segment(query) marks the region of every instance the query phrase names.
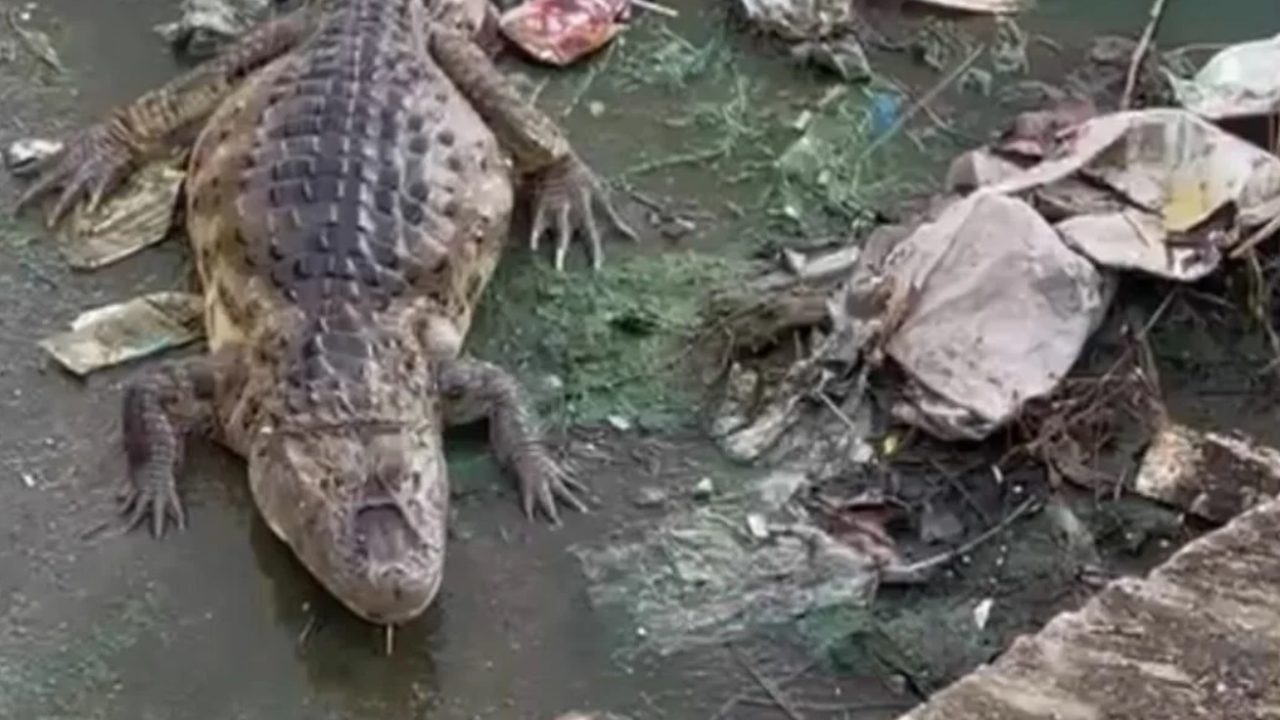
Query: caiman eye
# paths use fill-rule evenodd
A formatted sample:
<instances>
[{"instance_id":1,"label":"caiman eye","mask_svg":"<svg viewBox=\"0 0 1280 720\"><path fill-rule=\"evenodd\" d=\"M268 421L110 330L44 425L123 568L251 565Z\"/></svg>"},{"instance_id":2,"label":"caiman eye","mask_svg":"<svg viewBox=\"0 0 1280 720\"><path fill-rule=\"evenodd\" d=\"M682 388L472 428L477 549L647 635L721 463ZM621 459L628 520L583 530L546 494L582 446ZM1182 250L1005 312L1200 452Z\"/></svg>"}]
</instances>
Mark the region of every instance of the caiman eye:
<instances>
[{"instance_id":1,"label":"caiman eye","mask_svg":"<svg viewBox=\"0 0 1280 720\"><path fill-rule=\"evenodd\" d=\"M452 382L448 382L442 379L437 379L436 384L437 393L441 398L451 400L456 400L460 398L464 395L464 389L460 383Z\"/></svg>"}]
</instances>

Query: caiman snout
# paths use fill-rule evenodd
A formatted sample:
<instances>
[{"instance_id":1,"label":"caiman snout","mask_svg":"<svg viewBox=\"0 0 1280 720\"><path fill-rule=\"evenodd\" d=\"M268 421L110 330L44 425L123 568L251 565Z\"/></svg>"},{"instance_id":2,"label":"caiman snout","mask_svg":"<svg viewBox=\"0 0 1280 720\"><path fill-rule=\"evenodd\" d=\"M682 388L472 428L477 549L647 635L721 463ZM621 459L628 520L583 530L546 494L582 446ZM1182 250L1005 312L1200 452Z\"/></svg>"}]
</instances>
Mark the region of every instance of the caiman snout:
<instances>
[{"instance_id":1,"label":"caiman snout","mask_svg":"<svg viewBox=\"0 0 1280 720\"><path fill-rule=\"evenodd\" d=\"M424 611L434 598L438 588L438 578L427 576L402 565L370 566L367 581L363 586L357 585L349 590L351 598L343 598L354 612L370 622L382 624L391 624L409 621Z\"/></svg>"},{"instance_id":2,"label":"caiman snout","mask_svg":"<svg viewBox=\"0 0 1280 720\"><path fill-rule=\"evenodd\" d=\"M443 572L448 493L444 460L437 435L415 428L366 434L348 431L283 433L264 436L251 455L248 478L259 508L276 535L289 544L303 564L326 589L356 615L376 624L399 624L416 618L431 604L439 589Z\"/></svg>"},{"instance_id":3,"label":"caiman snout","mask_svg":"<svg viewBox=\"0 0 1280 720\"><path fill-rule=\"evenodd\" d=\"M424 572L421 555L422 539L414 530L409 520L395 503L388 500L368 503L356 511L355 521L356 545L365 580L351 588L348 603L356 612L372 622L393 623L408 620L422 612L433 599L438 588L439 574Z\"/></svg>"}]
</instances>

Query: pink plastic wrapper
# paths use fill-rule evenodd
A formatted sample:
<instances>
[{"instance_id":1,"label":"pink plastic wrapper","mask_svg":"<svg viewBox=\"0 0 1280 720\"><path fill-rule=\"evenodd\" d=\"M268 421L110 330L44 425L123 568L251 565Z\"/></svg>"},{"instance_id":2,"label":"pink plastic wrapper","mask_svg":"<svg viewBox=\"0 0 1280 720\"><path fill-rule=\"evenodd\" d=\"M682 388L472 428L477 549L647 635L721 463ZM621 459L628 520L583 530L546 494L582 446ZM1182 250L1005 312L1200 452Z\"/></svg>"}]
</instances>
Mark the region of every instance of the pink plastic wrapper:
<instances>
[{"instance_id":1,"label":"pink plastic wrapper","mask_svg":"<svg viewBox=\"0 0 1280 720\"><path fill-rule=\"evenodd\" d=\"M503 13L500 22L501 31L511 41L535 59L556 66L565 66L607 44L622 28L630 14L630 0L529 0Z\"/></svg>"}]
</instances>

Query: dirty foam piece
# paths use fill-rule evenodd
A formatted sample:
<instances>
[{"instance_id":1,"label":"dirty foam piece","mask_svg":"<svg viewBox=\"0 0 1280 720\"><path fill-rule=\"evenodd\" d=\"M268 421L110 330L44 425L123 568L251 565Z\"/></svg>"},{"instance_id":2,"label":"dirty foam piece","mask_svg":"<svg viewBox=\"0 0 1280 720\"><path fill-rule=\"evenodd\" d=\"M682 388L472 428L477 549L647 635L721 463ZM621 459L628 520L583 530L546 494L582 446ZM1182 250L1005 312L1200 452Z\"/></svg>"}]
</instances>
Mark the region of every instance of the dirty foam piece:
<instances>
[{"instance_id":1,"label":"dirty foam piece","mask_svg":"<svg viewBox=\"0 0 1280 720\"><path fill-rule=\"evenodd\" d=\"M609 43L620 31L629 15L631 4L629 0L529 0L503 13L499 21L499 27L503 35L535 59L556 66L566 66Z\"/></svg>"},{"instance_id":2,"label":"dirty foam piece","mask_svg":"<svg viewBox=\"0 0 1280 720\"><path fill-rule=\"evenodd\" d=\"M1259 444L1239 434L1227 435L1201 432L1179 424L1169 423L1158 431L1147 451L1133 485L1133 490L1146 497L1169 504L1209 521L1224 523L1269 497L1280 495L1280 450Z\"/></svg>"},{"instance_id":3,"label":"dirty foam piece","mask_svg":"<svg viewBox=\"0 0 1280 720\"><path fill-rule=\"evenodd\" d=\"M73 267L80 269L97 269L119 261L161 241L168 236L175 217L176 202L185 176L184 172L168 161L149 164L129 179L123 188L114 193L90 213L82 206L78 207L62 228L60 250L65 260Z\"/></svg>"},{"instance_id":4,"label":"dirty foam piece","mask_svg":"<svg viewBox=\"0 0 1280 720\"><path fill-rule=\"evenodd\" d=\"M24 138L11 143L6 149L4 155L5 166L14 177L26 177L33 174L41 162L61 151L64 143L58 141L41 138Z\"/></svg>"},{"instance_id":5,"label":"dirty foam piece","mask_svg":"<svg viewBox=\"0 0 1280 720\"><path fill-rule=\"evenodd\" d=\"M1280 34L1271 38L1233 45L1215 54L1192 79L1187 80L1169 74L1169 80L1179 103L1188 110L1211 120L1268 115L1280 113L1280 74L1274 70L1280 66Z\"/></svg>"},{"instance_id":6,"label":"dirty foam piece","mask_svg":"<svg viewBox=\"0 0 1280 720\"><path fill-rule=\"evenodd\" d=\"M859 82L871 79L874 73L862 43L852 34L847 34L831 39L801 41L792 46L790 52L793 57L804 62L808 62L834 73L846 82Z\"/></svg>"},{"instance_id":7,"label":"dirty foam piece","mask_svg":"<svg viewBox=\"0 0 1280 720\"><path fill-rule=\"evenodd\" d=\"M944 439L981 439L1014 417L1027 401L1050 393L1073 366L1086 341L1104 315L1111 296L1111 283L1096 267L1064 245L1053 228L1026 203L1016 198L980 193L952 204L935 222L925 224L895 247L885 262L885 273L899 294L912 299L884 345L887 353L903 368L911 379L894 411L899 418Z\"/></svg>"},{"instance_id":8,"label":"dirty foam piece","mask_svg":"<svg viewBox=\"0 0 1280 720\"><path fill-rule=\"evenodd\" d=\"M1052 159L984 188L988 192L1014 194L1037 191L1085 178L1108 189L1128 207L1065 219L1056 226L1066 242L1102 266L1128 270L1139 270L1170 279L1192 282L1217 269L1223 252L1237 242L1246 230L1258 228L1280 214L1280 159L1185 110L1157 109L1118 113L1089 120L1074 128Z\"/></svg>"},{"instance_id":9,"label":"dirty foam piece","mask_svg":"<svg viewBox=\"0 0 1280 720\"><path fill-rule=\"evenodd\" d=\"M834 73L847 82L855 82L869 79L873 74L865 50L856 34L857 18L853 3L836 0L737 0L737 4L748 21L762 30L792 44L791 53L794 58L814 64Z\"/></svg>"},{"instance_id":10,"label":"dirty foam piece","mask_svg":"<svg viewBox=\"0 0 1280 720\"><path fill-rule=\"evenodd\" d=\"M38 345L70 371L80 376L189 343L202 337L203 300L199 295L177 292L158 292L135 298L126 302L109 305L84 312L73 321L71 330L41 340Z\"/></svg>"},{"instance_id":11,"label":"dirty foam piece","mask_svg":"<svg viewBox=\"0 0 1280 720\"><path fill-rule=\"evenodd\" d=\"M764 30L790 41L805 41L833 38L851 31L855 28L857 19L852 2L838 0L737 0L747 19Z\"/></svg>"},{"instance_id":12,"label":"dirty foam piece","mask_svg":"<svg viewBox=\"0 0 1280 720\"><path fill-rule=\"evenodd\" d=\"M180 18L176 21L159 25L153 29L174 48L191 57L200 58L213 56L227 43L241 36L260 20L264 19L272 8L273 0L183 0L180 7Z\"/></svg>"},{"instance_id":13,"label":"dirty foam piece","mask_svg":"<svg viewBox=\"0 0 1280 720\"><path fill-rule=\"evenodd\" d=\"M828 70L848 82L864 81L874 75L867 54L855 31L858 21L853 4L836 0L737 0L742 12L752 25L791 43L791 57Z\"/></svg>"}]
</instances>

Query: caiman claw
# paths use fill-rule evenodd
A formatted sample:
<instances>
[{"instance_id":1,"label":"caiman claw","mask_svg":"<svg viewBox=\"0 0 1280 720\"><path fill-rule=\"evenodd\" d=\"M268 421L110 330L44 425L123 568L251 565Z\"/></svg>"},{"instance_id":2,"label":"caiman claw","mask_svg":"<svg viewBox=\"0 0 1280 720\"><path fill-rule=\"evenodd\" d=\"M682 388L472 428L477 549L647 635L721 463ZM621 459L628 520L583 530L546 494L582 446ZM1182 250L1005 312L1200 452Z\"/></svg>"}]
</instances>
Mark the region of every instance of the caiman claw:
<instances>
[{"instance_id":1,"label":"caiman claw","mask_svg":"<svg viewBox=\"0 0 1280 720\"><path fill-rule=\"evenodd\" d=\"M536 509L540 509L555 526L560 524L557 501L584 513L589 512L586 506L574 492L586 494L586 488L555 462L541 445L531 447L517 460L516 469L518 475L523 509L527 518L532 520Z\"/></svg>"},{"instance_id":2,"label":"caiman claw","mask_svg":"<svg viewBox=\"0 0 1280 720\"><path fill-rule=\"evenodd\" d=\"M562 272L570 241L575 231L581 232L588 241L593 269L599 270L603 263L602 235L596 220L595 206L599 205L604 211L611 225L633 241L638 241L638 236L622 219L614 207L604 186L576 154L571 153L545 171L537 180L530 246L536 253L542 235L550 231L555 235L554 268Z\"/></svg>"},{"instance_id":3,"label":"caiman claw","mask_svg":"<svg viewBox=\"0 0 1280 720\"><path fill-rule=\"evenodd\" d=\"M159 538L163 536L167 524L170 519L179 531L184 529L186 524L185 515L172 473L167 475L161 472L143 472L133 477L124 487L120 496L122 513L126 518L126 531L132 530L145 522L149 522L153 537Z\"/></svg>"},{"instance_id":4,"label":"caiman claw","mask_svg":"<svg viewBox=\"0 0 1280 720\"><path fill-rule=\"evenodd\" d=\"M132 161L131 154L127 146L112 135L108 125L95 125L79 132L58 152L46 158L29 172L36 177L18 200L16 209L20 211L33 201L58 187L63 189L55 205L45 218L47 226L52 227L68 213L78 201L88 198L88 209L93 209L128 176Z\"/></svg>"}]
</instances>

